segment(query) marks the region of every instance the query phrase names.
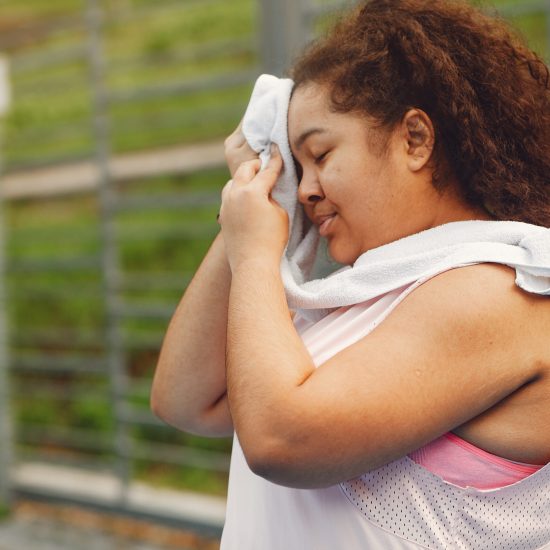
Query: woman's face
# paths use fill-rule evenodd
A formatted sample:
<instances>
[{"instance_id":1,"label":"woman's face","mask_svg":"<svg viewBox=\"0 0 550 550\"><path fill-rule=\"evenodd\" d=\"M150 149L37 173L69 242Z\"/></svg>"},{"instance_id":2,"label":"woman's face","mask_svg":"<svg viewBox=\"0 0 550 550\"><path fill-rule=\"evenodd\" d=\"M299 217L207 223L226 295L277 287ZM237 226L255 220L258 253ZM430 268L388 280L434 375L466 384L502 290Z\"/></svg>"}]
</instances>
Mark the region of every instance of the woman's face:
<instances>
[{"instance_id":1,"label":"woman's face","mask_svg":"<svg viewBox=\"0 0 550 550\"><path fill-rule=\"evenodd\" d=\"M396 139L397 134L373 128L373 124L356 114L343 114L330 111L328 93L324 87L316 84L307 84L296 89L291 100L288 118L290 143L300 179L298 197L310 219L319 225L320 234L328 239L330 255L339 263L351 265L365 251L421 230L423 222L415 218L414 190L408 188L410 177L407 167L406 140Z\"/></svg>"}]
</instances>

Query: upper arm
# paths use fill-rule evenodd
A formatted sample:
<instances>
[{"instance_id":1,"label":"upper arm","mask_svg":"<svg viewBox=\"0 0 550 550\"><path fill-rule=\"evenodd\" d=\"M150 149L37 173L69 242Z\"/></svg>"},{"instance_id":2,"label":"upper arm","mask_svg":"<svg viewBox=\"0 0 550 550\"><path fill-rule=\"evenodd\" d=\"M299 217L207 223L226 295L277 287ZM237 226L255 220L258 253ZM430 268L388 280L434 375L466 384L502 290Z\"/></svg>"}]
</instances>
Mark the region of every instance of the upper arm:
<instances>
[{"instance_id":1,"label":"upper arm","mask_svg":"<svg viewBox=\"0 0 550 550\"><path fill-rule=\"evenodd\" d=\"M287 410L292 417L282 414L278 420L281 445L274 454L272 476L273 481L294 486L325 486L354 477L405 455L481 413L512 393L536 375L536 359L528 343L533 331L529 314L535 306L531 298L514 285L513 270L492 264L481 264L446 272L428 281L410 293L374 331L320 365L297 390Z\"/></svg>"}]
</instances>

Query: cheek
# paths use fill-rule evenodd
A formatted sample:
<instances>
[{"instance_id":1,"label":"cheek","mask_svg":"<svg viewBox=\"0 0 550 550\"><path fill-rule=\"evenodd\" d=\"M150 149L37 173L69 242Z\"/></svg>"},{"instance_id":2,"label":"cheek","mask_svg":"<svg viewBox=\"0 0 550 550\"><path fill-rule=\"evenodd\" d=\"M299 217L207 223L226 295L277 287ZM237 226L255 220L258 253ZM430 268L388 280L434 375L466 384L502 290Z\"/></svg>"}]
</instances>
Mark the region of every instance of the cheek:
<instances>
[{"instance_id":1,"label":"cheek","mask_svg":"<svg viewBox=\"0 0 550 550\"><path fill-rule=\"evenodd\" d=\"M321 181L325 197L331 201L338 202L342 201L342 195L345 195L346 179L345 175L338 165L331 165L324 170L321 176Z\"/></svg>"}]
</instances>

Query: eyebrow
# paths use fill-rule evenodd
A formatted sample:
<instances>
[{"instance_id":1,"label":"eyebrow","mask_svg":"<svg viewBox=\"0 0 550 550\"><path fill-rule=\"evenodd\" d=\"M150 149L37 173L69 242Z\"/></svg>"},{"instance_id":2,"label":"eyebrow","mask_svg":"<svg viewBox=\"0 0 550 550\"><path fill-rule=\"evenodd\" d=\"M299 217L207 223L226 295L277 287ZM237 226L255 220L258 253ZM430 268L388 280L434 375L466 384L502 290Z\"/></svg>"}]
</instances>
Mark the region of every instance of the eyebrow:
<instances>
[{"instance_id":1,"label":"eyebrow","mask_svg":"<svg viewBox=\"0 0 550 550\"><path fill-rule=\"evenodd\" d=\"M302 133L295 142L295 148L299 150L303 144L311 135L321 133L325 133L326 131L325 129L319 128L310 128Z\"/></svg>"}]
</instances>

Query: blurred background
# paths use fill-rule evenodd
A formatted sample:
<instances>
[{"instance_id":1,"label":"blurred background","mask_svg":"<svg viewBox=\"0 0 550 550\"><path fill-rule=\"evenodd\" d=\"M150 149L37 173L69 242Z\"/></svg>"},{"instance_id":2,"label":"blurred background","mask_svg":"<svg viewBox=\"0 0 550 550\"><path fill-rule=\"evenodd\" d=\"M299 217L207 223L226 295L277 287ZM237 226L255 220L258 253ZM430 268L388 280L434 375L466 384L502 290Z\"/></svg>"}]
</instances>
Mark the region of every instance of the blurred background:
<instances>
[{"instance_id":1,"label":"blurred background","mask_svg":"<svg viewBox=\"0 0 550 550\"><path fill-rule=\"evenodd\" d=\"M242 118L255 78L264 71L282 76L293 55L354 1L331 0L0 0L0 495L7 512L35 503L36 514L51 517L50 503L65 511L74 507L158 523L197 534L177 543L179 548L215 547L222 529L231 439L204 439L163 426L149 411L150 384L164 331L180 297L218 229L215 221L221 188L229 176L223 160L223 140ZM532 48L548 61L550 54L550 0L497 0L485 9L497 10L525 35Z\"/></svg>"}]
</instances>

